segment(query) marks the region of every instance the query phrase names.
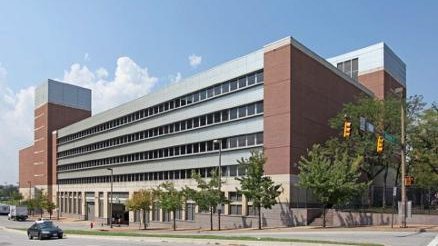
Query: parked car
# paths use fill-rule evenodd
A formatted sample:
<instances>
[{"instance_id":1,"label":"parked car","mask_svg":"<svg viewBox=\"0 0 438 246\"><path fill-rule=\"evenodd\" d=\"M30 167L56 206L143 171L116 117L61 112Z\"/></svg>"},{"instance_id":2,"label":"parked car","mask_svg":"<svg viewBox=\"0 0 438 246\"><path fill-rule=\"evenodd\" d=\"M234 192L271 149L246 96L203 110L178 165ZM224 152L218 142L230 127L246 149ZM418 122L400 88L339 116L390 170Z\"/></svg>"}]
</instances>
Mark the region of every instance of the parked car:
<instances>
[{"instance_id":1,"label":"parked car","mask_svg":"<svg viewBox=\"0 0 438 246\"><path fill-rule=\"evenodd\" d=\"M28 209L25 207L14 206L10 206L10 211L8 215L8 219L11 220L16 220L20 221L20 220L24 221L27 220L28 216Z\"/></svg>"},{"instance_id":2,"label":"parked car","mask_svg":"<svg viewBox=\"0 0 438 246\"><path fill-rule=\"evenodd\" d=\"M36 238L40 240L48 238L48 239L56 237L56 238L61 239L63 238L63 230L57 226L51 221L44 221L42 222L34 223L31 227L27 229L27 234L29 239L31 239Z\"/></svg>"}]
</instances>

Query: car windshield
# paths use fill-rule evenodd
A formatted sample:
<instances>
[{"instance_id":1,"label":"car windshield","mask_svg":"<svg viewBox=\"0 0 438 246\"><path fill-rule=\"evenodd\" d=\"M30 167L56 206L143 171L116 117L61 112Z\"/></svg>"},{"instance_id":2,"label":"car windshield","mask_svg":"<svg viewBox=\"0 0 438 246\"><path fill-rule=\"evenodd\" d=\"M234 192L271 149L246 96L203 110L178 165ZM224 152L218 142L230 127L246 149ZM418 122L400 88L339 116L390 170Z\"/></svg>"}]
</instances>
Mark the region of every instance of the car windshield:
<instances>
[{"instance_id":1,"label":"car windshield","mask_svg":"<svg viewBox=\"0 0 438 246\"><path fill-rule=\"evenodd\" d=\"M42 229L54 229L56 228L52 222L45 222L40 224L39 223L39 227Z\"/></svg>"}]
</instances>

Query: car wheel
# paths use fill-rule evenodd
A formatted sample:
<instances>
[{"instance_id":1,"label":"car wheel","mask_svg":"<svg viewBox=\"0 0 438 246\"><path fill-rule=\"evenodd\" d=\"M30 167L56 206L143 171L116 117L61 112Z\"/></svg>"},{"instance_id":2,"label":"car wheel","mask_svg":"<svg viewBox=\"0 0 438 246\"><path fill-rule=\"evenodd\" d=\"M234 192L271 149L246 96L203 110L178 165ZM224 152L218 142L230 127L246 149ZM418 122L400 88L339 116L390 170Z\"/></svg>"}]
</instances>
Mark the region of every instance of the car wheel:
<instances>
[{"instance_id":1,"label":"car wheel","mask_svg":"<svg viewBox=\"0 0 438 246\"><path fill-rule=\"evenodd\" d=\"M28 233L28 237L31 241L33 239L33 235L32 237L31 233Z\"/></svg>"},{"instance_id":2,"label":"car wheel","mask_svg":"<svg viewBox=\"0 0 438 246\"><path fill-rule=\"evenodd\" d=\"M62 239L63 238L63 234L59 234L58 237L58 239Z\"/></svg>"},{"instance_id":3,"label":"car wheel","mask_svg":"<svg viewBox=\"0 0 438 246\"><path fill-rule=\"evenodd\" d=\"M42 234L38 234L38 240L43 240Z\"/></svg>"}]
</instances>

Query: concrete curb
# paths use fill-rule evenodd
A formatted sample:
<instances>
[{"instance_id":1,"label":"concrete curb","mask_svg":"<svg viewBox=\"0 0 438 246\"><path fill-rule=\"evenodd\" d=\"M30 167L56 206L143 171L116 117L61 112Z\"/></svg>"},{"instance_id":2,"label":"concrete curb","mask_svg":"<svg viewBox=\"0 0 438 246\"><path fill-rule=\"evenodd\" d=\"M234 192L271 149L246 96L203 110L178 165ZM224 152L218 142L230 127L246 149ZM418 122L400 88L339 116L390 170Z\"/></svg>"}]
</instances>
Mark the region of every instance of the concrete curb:
<instances>
[{"instance_id":1,"label":"concrete curb","mask_svg":"<svg viewBox=\"0 0 438 246\"><path fill-rule=\"evenodd\" d=\"M96 235L85 235L69 234L65 234L65 239L72 238L77 238L100 239L106 240L129 241L141 242L154 243L188 243L196 245L218 245L241 246L322 246L339 245L335 243L331 244L296 242L275 242L263 241L259 242L255 241L233 240L207 239L181 238L155 237L138 237L116 236L110 236L108 237ZM5 227L0 227L1 230L17 233L21 234L26 235L26 231L18 230Z\"/></svg>"}]
</instances>

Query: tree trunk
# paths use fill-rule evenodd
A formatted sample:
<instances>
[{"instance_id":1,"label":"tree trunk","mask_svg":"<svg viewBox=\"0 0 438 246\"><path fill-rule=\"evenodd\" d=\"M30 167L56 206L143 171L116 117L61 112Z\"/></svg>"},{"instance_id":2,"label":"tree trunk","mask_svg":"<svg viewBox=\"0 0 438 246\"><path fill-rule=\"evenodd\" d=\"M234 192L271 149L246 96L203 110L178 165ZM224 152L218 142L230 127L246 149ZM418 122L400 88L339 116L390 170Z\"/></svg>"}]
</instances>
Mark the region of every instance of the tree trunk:
<instances>
[{"instance_id":1,"label":"tree trunk","mask_svg":"<svg viewBox=\"0 0 438 246\"><path fill-rule=\"evenodd\" d=\"M49 220L51 220L52 212L51 210L49 213Z\"/></svg>"},{"instance_id":2,"label":"tree trunk","mask_svg":"<svg viewBox=\"0 0 438 246\"><path fill-rule=\"evenodd\" d=\"M261 216L261 206L258 206L258 229L261 230L262 229Z\"/></svg>"},{"instance_id":3,"label":"tree trunk","mask_svg":"<svg viewBox=\"0 0 438 246\"><path fill-rule=\"evenodd\" d=\"M326 204L323 204L323 228L327 227L326 226Z\"/></svg>"},{"instance_id":4,"label":"tree trunk","mask_svg":"<svg viewBox=\"0 0 438 246\"><path fill-rule=\"evenodd\" d=\"M176 216L176 212L174 209L173 214L173 230L176 231L176 217L175 214Z\"/></svg>"},{"instance_id":5,"label":"tree trunk","mask_svg":"<svg viewBox=\"0 0 438 246\"><path fill-rule=\"evenodd\" d=\"M210 230L213 231L213 209L211 206L210 211Z\"/></svg>"}]
</instances>

